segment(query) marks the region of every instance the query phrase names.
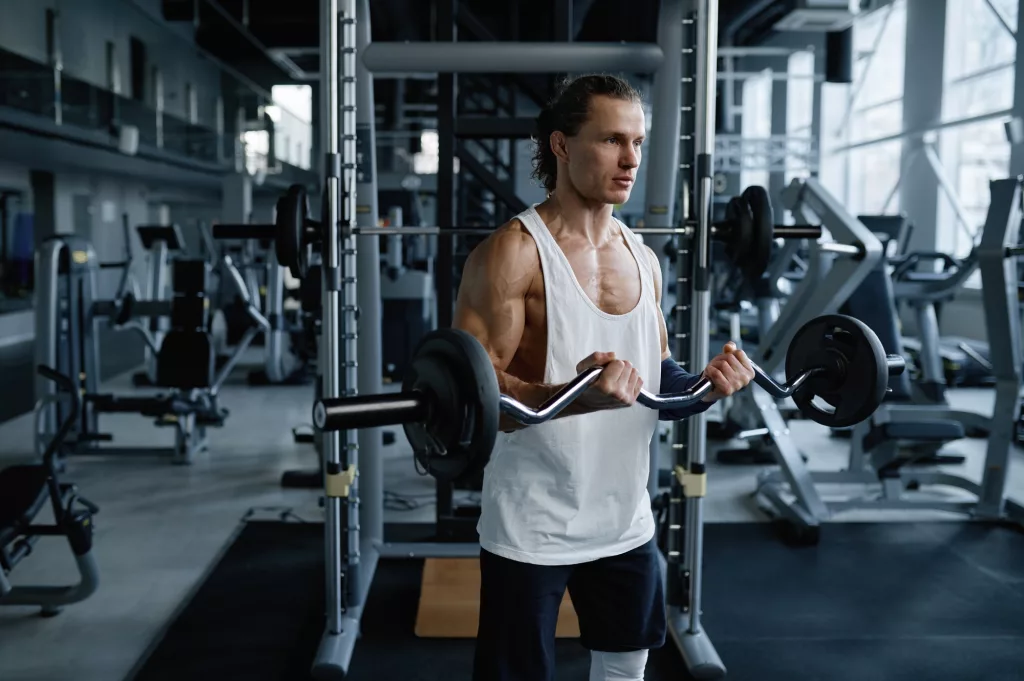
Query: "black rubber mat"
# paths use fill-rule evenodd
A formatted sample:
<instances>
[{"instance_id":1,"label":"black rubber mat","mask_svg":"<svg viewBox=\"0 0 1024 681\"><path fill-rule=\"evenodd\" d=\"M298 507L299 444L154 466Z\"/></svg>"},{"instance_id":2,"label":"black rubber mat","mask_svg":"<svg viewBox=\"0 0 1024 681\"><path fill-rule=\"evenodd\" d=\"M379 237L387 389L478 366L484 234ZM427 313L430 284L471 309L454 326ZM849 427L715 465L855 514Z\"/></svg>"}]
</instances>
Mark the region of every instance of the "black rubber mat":
<instances>
[{"instance_id":1,"label":"black rubber mat","mask_svg":"<svg viewBox=\"0 0 1024 681\"><path fill-rule=\"evenodd\" d=\"M743 681L993 681L1024 678L1024 533L980 524L928 523L920 524L838 524L825 527L819 547L795 548L784 545L767 524L715 524L706 529L704 625L728 669L728 679ZM195 679L305 680L322 631L322 526L254 521L246 526L134 677L139 681ZM418 639L413 633L422 561L389 560L380 562L348 679L355 681L451 681L470 678L473 642ZM573 640L558 640L558 680L587 678L590 655ZM651 653L646 676L649 681L688 679L673 642Z\"/></svg>"}]
</instances>

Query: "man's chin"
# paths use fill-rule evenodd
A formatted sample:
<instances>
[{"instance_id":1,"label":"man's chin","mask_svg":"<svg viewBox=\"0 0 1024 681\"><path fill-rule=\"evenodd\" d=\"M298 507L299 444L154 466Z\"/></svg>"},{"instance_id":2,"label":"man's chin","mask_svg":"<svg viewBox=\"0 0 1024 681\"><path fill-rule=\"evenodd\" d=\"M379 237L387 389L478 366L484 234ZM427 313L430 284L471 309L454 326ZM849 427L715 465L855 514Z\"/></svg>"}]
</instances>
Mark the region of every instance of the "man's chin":
<instances>
[{"instance_id":1,"label":"man's chin","mask_svg":"<svg viewBox=\"0 0 1024 681\"><path fill-rule=\"evenodd\" d=\"M615 205L625 204L629 200L631 193L631 188L629 189L615 189L608 193L608 197L606 202Z\"/></svg>"}]
</instances>

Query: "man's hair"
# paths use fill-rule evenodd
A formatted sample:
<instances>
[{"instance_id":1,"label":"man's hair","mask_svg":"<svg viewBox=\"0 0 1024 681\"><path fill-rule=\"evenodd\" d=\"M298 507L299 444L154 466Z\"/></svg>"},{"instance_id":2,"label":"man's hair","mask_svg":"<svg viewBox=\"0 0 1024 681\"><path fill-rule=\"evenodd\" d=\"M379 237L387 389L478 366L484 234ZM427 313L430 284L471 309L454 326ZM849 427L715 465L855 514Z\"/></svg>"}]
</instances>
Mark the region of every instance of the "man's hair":
<instances>
[{"instance_id":1,"label":"man's hair","mask_svg":"<svg viewBox=\"0 0 1024 681\"><path fill-rule=\"evenodd\" d=\"M642 104L642 99L638 91L626 81L616 76L600 74L592 74L567 79L560 83L554 96L541 111L536 120L536 135L534 139L533 168L532 177L539 180L548 192L554 191L557 174L557 158L551 148L550 137L553 132L560 131L568 137L576 135L588 117L591 101L594 96L603 96Z\"/></svg>"}]
</instances>

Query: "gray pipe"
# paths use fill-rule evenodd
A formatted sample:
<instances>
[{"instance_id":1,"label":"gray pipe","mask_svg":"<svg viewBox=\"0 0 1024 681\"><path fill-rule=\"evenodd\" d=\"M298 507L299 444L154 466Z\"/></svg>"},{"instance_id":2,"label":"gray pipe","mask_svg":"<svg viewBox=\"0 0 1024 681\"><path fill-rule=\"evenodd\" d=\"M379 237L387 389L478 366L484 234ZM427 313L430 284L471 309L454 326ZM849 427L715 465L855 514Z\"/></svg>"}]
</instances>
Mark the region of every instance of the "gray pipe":
<instances>
[{"instance_id":1,"label":"gray pipe","mask_svg":"<svg viewBox=\"0 0 1024 681\"><path fill-rule=\"evenodd\" d=\"M360 239L358 247L357 290L359 311L358 364L358 389L361 394L378 394L382 392L382 362L380 266L379 238L373 237ZM356 173L357 225L367 227L377 227L378 207L376 169L373 77L360 60L356 58L356 137L361 156ZM359 466L360 523L363 538L375 542L383 541L383 479L382 432L379 427L358 430ZM357 0L356 55L370 49L371 33L369 0Z\"/></svg>"},{"instance_id":2,"label":"gray pipe","mask_svg":"<svg viewBox=\"0 0 1024 681\"><path fill-rule=\"evenodd\" d=\"M396 278L402 274L404 270L404 261L402 236L396 235L389 235L387 238L387 254L386 258L389 276ZM391 229L403 227L403 212L401 206L393 206L389 208L389 225Z\"/></svg>"},{"instance_id":3,"label":"gray pipe","mask_svg":"<svg viewBox=\"0 0 1024 681\"><path fill-rule=\"evenodd\" d=\"M266 317L269 323L266 331L264 353L264 363L268 381L273 384L283 382L288 376L284 354L289 351L286 344L287 332L284 326L284 268L278 264L275 248L269 248L266 256L267 260Z\"/></svg>"},{"instance_id":4,"label":"gray pipe","mask_svg":"<svg viewBox=\"0 0 1024 681\"><path fill-rule=\"evenodd\" d=\"M665 60L654 76L652 91L652 143L648 145L648 168L646 174L646 188L645 227L671 227L674 223L674 202L678 176L680 147L678 140L681 128L682 84L682 58ZM664 54L681 55L683 47L683 2L675 1L662 1L659 16L658 43ZM660 464L660 441L657 431L650 444L650 464L648 489L653 499L657 495ZM663 271L670 271L670 263L664 253L664 247L670 236L645 235L644 240L657 255ZM669 305L665 292L676 288L668 285L670 277L663 277L662 307Z\"/></svg>"},{"instance_id":5,"label":"gray pipe","mask_svg":"<svg viewBox=\"0 0 1024 681\"><path fill-rule=\"evenodd\" d=\"M562 43L540 42L472 42L459 43L431 42L422 43L372 42L362 53L361 64L374 74L416 72L505 73L545 73L602 71L652 73L658 70L664 60L662 46L648 43Z\"/></svg>"},{"instance_id":6,"label":"gray pipe","mask_svg":"<svg viewBox=\"0 0 1024 681\"><path fill-rule=\"evenodd\" d=\"M652 114L651 142L648 146L647 154L645 227L672 227L675 223L675 208L674 203L677 187L680 146L678 142L681 126L682 86L682 69L683 59L667 59L654 75L651 106ZM658 44L665 54L681 55L683 47L683 2L676 1L662 1L659 17ZM663 262L663 270L671 264L663 253L669 236L645 235L644 239ZM665 289L674 291L675 287L666 284Z\"/></svg>"}]
</instances>

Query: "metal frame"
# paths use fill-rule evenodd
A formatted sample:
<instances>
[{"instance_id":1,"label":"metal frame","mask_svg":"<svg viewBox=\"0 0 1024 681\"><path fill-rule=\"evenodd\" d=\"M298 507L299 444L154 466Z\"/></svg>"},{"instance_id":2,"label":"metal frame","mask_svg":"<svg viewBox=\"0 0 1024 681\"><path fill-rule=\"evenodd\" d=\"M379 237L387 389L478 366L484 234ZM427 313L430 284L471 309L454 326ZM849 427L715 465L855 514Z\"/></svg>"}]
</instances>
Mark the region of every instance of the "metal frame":
<instances>
[{"instance_id":1,"label":"metal frame","mask_svg":"<svg viewBox=\"0 0 1024 681\"><path fill-rule=\"evenodd\" d=\"M740 135L728 135L718 134L715 141L716 153L715 166L717 171L736 173L746 170L767 170L773 172L784 172L791 169L787 162L797 161L805 171L812 172L817 171L819 164L819 150L817 137L803 136L773 135L763 138L751 138ZM751 159L765 159L760 163L751 163Z\"/></svg>"},{"instance_id":2,"label":"metal frame","mask_svg":"<svg viewBox=\"0 0 1024 681\"><path fill-rule=\"evenodd\" d=\"M1014 109L1006 109L949 121L940 122L913 130L906 130L899 133L839 146L831 149L829 153L839 153L899 140L925 136L929 133L966 126L991 120L1010 120L1014 114Z\"/></svg>"},{"instance_id":3,"label":"metal frame","mask_svg":"<svg viewBox=\"0 0 1024 681\"><path fill-rule=\"evenodd\" d=\"M997 21L1004 30L1015 40L1017 39L1016 31L1010 26L992 2L992 0L984 0L984 2L992 13Z\"/></svg>"},{"instance_id":4,"label":"metal frame","mask_svg":"<svg viewBox=\"0 0 1024 681\"><path fill-rule=\"evenodd\" d=\"M1010 179L991 182L992 199L982 239L977 251L983 282L983 300L993 368L996 378L996 402L989 428L982 483L929 467L900 467L895 477L880 477L878 467L898 455L898 443L885 443L873 462L861 443L873 428L905 419L942 418L945 411L926 406L884 404L868 420L855 426L848 468L838 472L809 472L801 459L780 461L782 470L762 473L758 478L757 497L767 504L767 510L803 528L812 528L849 509L900 510L914 509L949 512L975 519L997 519L1024 523L1024 506L1005 497L1009 451L1014 445L1014 426L1020 409L1021 372L1024 361L1017 296L1017 261L1008 254L1007 248L1016 244L1021 220L1021 179ZM829 485L859 485L863 493L825 500L817 487ZM924 489L935 486L950 487L974 495L974 499L955 498Z\"/></svg>"},{"instance_id":5,"label":"metal frame","mask_svg":"<svg viewBox=\"0 0 1024 681\"><path fill-rule=\"evenodd\" d=\"M703 521L703 499L706 489L706 412L675 423L673 436L674 474L669 499L669 543L665 558L668 626L670 636L676 644L691 675L699 679L718 678L726 674L725 666L702 625ZM709 355L710 275L710 240L714 192L713 177L715 142L718 21L718 0L700 0L695 19L687 22L696 29L696 74L688 81L696 85L692 98L696 115L694 137L694 182L697 225L693 237L677 250L676 275L676 357L687 359L687 367L704 367ZM689 288L692 292L687 306L681 305ZM680 135L680 142L685 145L689 136ZM681 333L687 320L689 333Z\"/></svg>"},{"instance_id":6,"label":"metal frame","mask_svg":"<svg viewBox=\"0 0 1024 681\"><path fill-rule=\"evenodd\" d=\"M325 149L322 361L323 399L350 395L367 387L355 367L365 359L361 347L374 340L360 335L356 314L361 305L375 304L364 296L364 269L357 268L357 236L380 233L357 220L356 197L374 185L356 187L356 175L376 169L356 164L356 118L362 108L373 112L372 101L359 86L371 82L370 72L424 70L455 72L556 72L580 70L655 71L663 60L663 48L656 45L614 45L529 43L527 51L514 43L369 44L369 0L321 0L322 124ZM382 494L375 484L359 502L362 475L372 467L366 439L351 431L323 431L327 600L325 632L315 656L311 674L318 679L335 679L346 675L359 630L359 622L380 557L473 557L479 553L478 545L434 542L388 543L378 534L368 508L382 509ZM699 63L696 167L700 169L697 218L694 226L654 228L649 232L692 238L697 262L691 334L677 334L677 345L692 366L707 364L710 296L708 277L714 189L712 178L715 129L716 60L707 56L715 53L718 30L718 0L701 0L697 20L681 18L681 25L698 26L697 52ZM705 679L712 668L724 675L720 659L700 626L701 497L687 498L685 573L668 580L687 581L688 605L672 609L673 633L692 672ZM707 451L701 416L692 428L678 430L688 434L688 470L702 471ZM395 234L431 233L446 236L470 230L397 228ZM680 274L675 283L680 300L688 292L690 279ZM367 273L371 291L380 271ZM686 269L685 252L680 249L678 265ZM685 492L681 481L674 489L678 498ZM664 86L679 92L681 81ZM359 467L359 454L367 460Z\"/></svg>"},{"instance_id":7,"label":"metal frame","mask_svg":"<svg viewBox=\"0 0 1024 681\"><path fill-rule=\"evenodd\" d=\"M503 41L499 42L373 42L367 48L361 58L367 69L375 74L416 72L459 73L540 73L601 71L653 73L659 69L664 59L663 51L657 44L643 43L594 43L520 42Z\"/></svg>"}]
</instances>

